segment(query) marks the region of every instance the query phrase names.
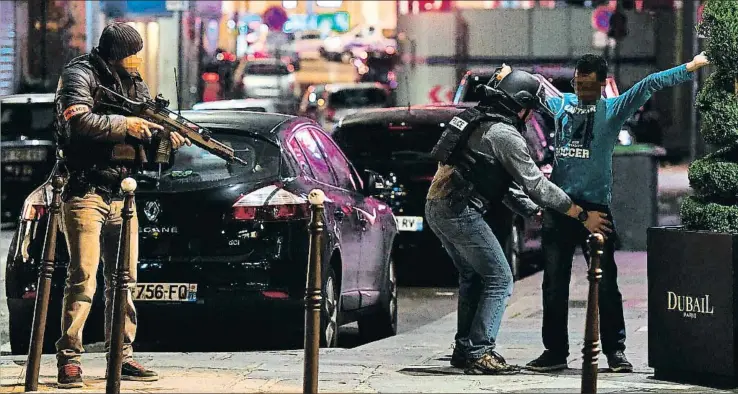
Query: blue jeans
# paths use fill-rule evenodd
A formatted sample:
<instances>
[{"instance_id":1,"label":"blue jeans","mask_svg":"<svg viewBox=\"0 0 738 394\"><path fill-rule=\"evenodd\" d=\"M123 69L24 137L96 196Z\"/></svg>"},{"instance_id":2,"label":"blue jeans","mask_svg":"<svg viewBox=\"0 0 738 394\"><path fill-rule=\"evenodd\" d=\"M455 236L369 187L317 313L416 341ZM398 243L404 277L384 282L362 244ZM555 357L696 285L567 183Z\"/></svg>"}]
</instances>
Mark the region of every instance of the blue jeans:
<instances>
[{"instance_id":1,"label":"blue jeans","mask_svg":"<svg viewBox=\"0 0 738 394\"><path fill-rule=\"evenodd\" d=\"M507 302L512 293L513 279L511 271L502 249L496 237L479 212L467 206L459 213L452 211L449 199L427 200L425 208L426 220L431 229L435 233L450 256L459 272L459 290L457 332L455 340L457 349L469 359L477 359L494 348Z\"/></svg>"}]
</instances>

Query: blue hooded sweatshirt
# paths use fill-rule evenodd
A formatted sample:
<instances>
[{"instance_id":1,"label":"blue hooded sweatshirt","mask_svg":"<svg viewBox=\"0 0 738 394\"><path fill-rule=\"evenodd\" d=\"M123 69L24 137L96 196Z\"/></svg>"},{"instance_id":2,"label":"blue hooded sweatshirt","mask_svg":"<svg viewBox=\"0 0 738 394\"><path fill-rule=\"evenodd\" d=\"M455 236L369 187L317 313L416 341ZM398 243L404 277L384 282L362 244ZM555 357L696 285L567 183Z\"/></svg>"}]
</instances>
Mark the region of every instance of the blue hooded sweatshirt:
<instances>
[{"instance_id":1,"label":"blue hooded sweatshirt","mask_svg":"<svg viewBox=\"0 0 738 394\"><path fill-rule=\"evenodd\" d=\"M551 177L553 182L574 199L609 206L611 201L612 179L612 156L623 124L657 91L689 81L693 78L694 73L687 71L685 64L671 69L649 75L618 97L601 99L592 105L579 105L576 94L566 93L563 98L556 97L547 99L547 106L555 115L556 126L555 145L555 162Z\"/></svg>"}]
</instances>

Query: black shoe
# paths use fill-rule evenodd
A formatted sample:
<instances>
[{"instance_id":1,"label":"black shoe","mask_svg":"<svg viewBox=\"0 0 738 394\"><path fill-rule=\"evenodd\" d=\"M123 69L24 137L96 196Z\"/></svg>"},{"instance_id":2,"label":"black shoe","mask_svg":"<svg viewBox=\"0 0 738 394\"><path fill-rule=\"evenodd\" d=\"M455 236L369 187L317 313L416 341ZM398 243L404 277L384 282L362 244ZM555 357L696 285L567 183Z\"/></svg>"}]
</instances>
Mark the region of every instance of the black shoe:
<instances>
[{"instance_id":1,"label":"black shoe","mask_svg":"<svg viewBox=\"0 0 738 394\"><path fill-rule=\"evenodd\" d=\"M121 380L138 381L157 381L159 378L157 373L153 371L147 369L137 362L132 360L123 363L122 368Z\"/></svg>"},{"instance_id":2,"label":"black shoe","mask_svg":"<svg viewBox=\"0 0 738 394\"><path fill-rule=\"evenodd\" d=\"M503 374L506 375L519 373L520 369L518 366L507 364L502 356L496 352L490 351L479 358L474 360L469 360L464 372L471 375L499 375Z\"/></svg>"},{"instance_id":3,"label":"black shoe","mask_svg":"<svg viewBox=\"0 0 738 394\"><path fill-rule=\"evenodd\" d=\"M617 372L628 373L633 371L633 365L629 362L624 354L624 352L619 350L613 353L607 355L608 364L612 372Z\"/></svg>"},{"instance_id":4,"label":"black shoe","mask_svg":"<svg viewBox=\"0 0 738 394\"><path fill-rule=\"evenodd\" d=\"M57 384L57 387L62 389L79 388L85 387L82 378L82 374L81 365L74 363L70 363L59 367Z\"/></svg>"},{"instance_id":5,"label":"black shoe","mask_svg":"<svg viewBox=\"0 0 738 394\"><path fill-rule=\"evenodd\" d=\"M539 372L545 372L549 371L562 370L568 368L568 365L566 356L560 355L555 354L550 352L549 350L545 350L538 358L528 363L526 366L527 369Z\"/></svg>"},{"instance_id":6,"label":"black shoe","mask_svg":"<svg viewBox=\"0 0 738 394\"><path fill-rule=\"evenodd\" d=\"M450 363L452 367L459 368L466 368L468 364L466 356L460 351L457 351L457 347L456 349L455 347L451 357Z\"/></svg>"}]
</instances>

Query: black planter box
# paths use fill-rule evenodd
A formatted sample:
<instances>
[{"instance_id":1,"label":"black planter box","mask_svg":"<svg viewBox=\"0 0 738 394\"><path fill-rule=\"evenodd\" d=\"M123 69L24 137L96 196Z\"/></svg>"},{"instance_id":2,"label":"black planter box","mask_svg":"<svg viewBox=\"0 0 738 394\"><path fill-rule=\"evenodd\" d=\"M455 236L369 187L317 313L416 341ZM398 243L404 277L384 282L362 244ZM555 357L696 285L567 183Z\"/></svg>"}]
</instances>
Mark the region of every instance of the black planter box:
<instances>
[{"instance_id":1,"label":"black planter box","mask_svg":"<svg viewBox=\"0 0 738 394\"><path fill-rule=\"evenodd\" d=\"M648 359L657 379L695 383L707 386L738 386L738 327L736 318L738 314L738 235L686 230L680 227L653 227L648 229L647 237L648 313Z\"/></svg>"}]
</instances>

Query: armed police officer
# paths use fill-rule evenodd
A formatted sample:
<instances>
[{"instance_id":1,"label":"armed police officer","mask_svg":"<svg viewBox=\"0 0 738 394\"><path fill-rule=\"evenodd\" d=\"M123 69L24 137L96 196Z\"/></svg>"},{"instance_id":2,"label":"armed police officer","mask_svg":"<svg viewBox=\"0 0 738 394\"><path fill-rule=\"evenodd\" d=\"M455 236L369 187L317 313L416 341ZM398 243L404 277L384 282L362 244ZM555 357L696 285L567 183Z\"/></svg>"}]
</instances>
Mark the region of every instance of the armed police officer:
<instances>
[{"instance_id":1,"label":"armed police officer","mask_svg":"<svg viewBox=\"0 0 738 394\"><path fill-rule=\"evenodd\" d=\"M56 93L56 137L64 158L68 177L62 213L63 225L70 258L63 302L61 338L56 342L59 388L82 387L81 355L83 351L82 334L96 289L96 274L101 258L104 265L105 289L105 346L109 349L113 296L112 277L115 270L122 220L123 195L119 186L123 179L141 169L147 162L145 153L152 145L152 131L164 129L158 125L137 117L129 117L100 110L102 98L99 86L103 86L133 100L150 99L149 89L137 72L143 61L137 54L143 49L143 40L136 30L127 24L113 23L103 30L97 47L89 54L73 59L63 70ZM132 346L138 321L129 289L124 327L122 380L157 381L158 375L132 359ZM135 212L131 224L130 274L132 283L136 281L136 266L138 259L138 222ZM169 137L174 149L191 142L173 131Z\"/></svg>"},{"instance_id":2,"label":"armed police officer","mask_svg":"<svg viewBox=\"0 0 738 394\"><path fill-rule=\"evenodd\" d=\"M582 211L563 191L547 180L531 157L521 131L534 110L545 110L545 100L541 84L534 76L523 71L500 68L487 86L482 86L485 96L478 106L461 113L451 121L431 154L440 162L427 196L426 215L429 226L438 237L459 271L459 297L457 331L451 365L465 369L466 374L486 374L515 373L520 369L506 363L505 359L495 351L497 336L508 299L512 293L513 281L511 270L498 240L482 216L488 206L503 201L520 214L532 215L541 214L538 205L554 209L576 219ZM602 213L591 211L583 225L591 232L604 232L609 224ZM537 204L520 198L524 190Z\"/></svg>"}]
</instances>

